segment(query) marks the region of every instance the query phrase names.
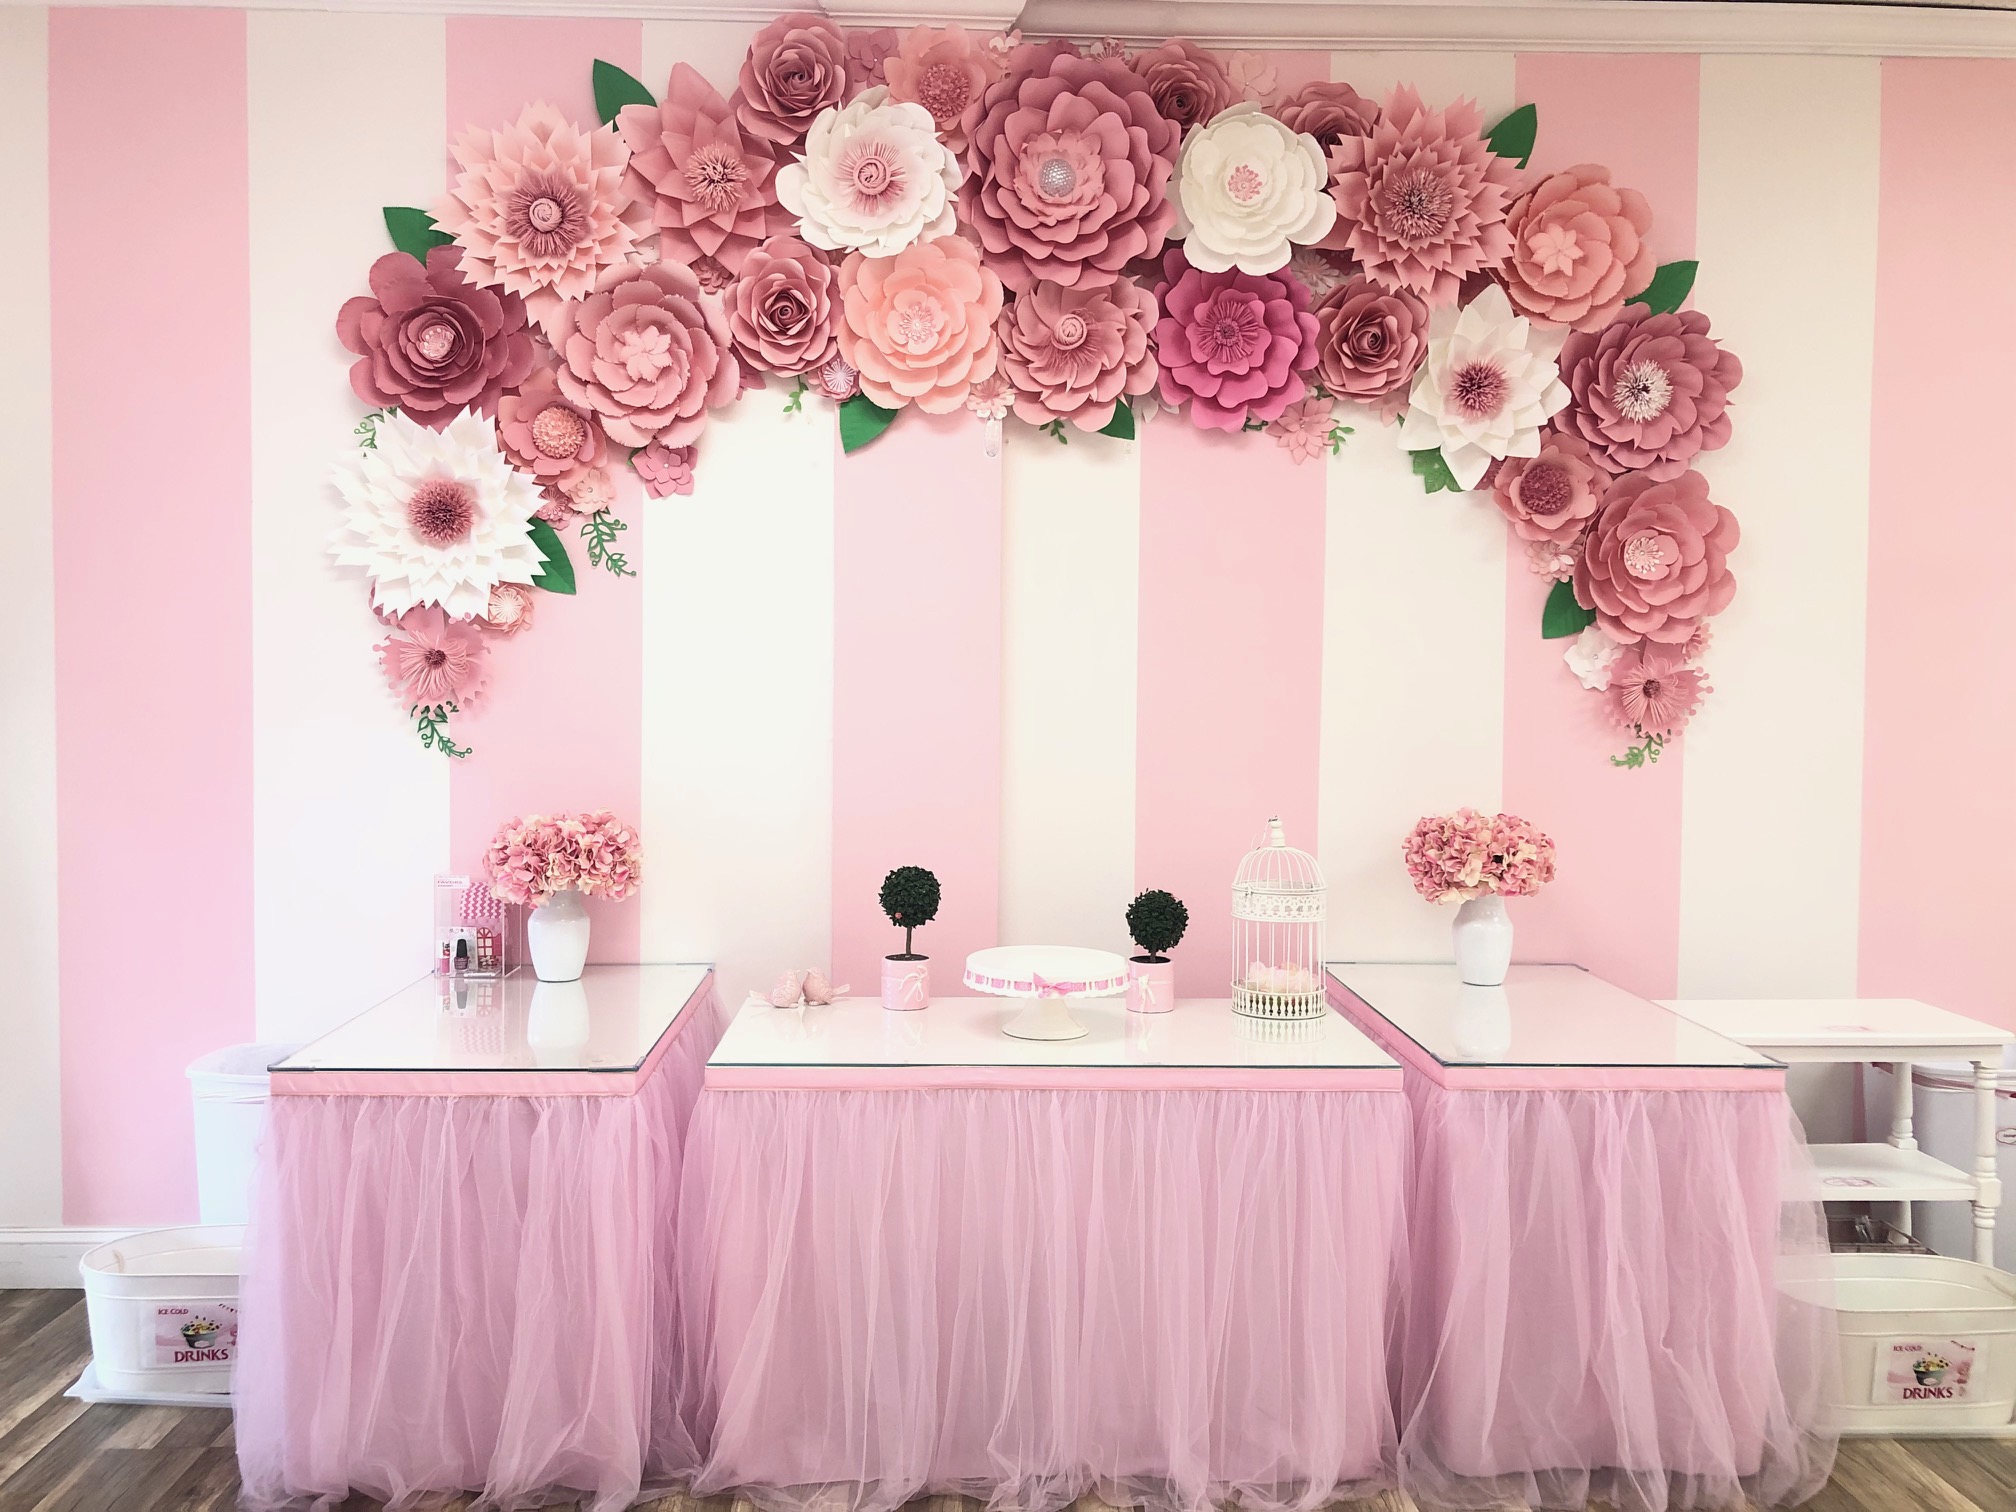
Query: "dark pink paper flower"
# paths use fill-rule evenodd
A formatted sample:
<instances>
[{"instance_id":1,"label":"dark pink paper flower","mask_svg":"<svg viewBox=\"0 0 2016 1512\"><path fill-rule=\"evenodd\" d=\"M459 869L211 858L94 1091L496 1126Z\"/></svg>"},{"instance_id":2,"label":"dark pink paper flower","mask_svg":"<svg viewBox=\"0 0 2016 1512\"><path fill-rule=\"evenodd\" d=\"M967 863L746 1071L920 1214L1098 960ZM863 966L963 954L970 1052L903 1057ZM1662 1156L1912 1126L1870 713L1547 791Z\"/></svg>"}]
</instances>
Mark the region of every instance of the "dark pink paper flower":
<instances>
[{"instance_id":1,"label":"dark pink paper flower","mask_svg":"<svg viewBox=\"0 0 2016 1512\"><path fill-rule=\"evenodd\" d=\"M1128 64L1144 83L1159 112L1181 131L1204 124L1240 98L1223 65L1214 55L1187 39L1175 37L1158 47L1136 54Z\"/></svg>"},{"instance_id":2,"label":"dark pink paper flower","mask_svg":"<svg viewBox=\"0 0 2016 1512\"><path fill-rule=\"evenodd\" d=\"M607 457L608 445L596 413L584 403L571 400L561 392L552 370L543 367L532 374L516 395L506 395L498 405L497 429L500 446L513 465L537 479L542 485L570 483L600 466Z\"/></svg>"},{"instance_id":3,"label":"dark pink paper flower","mask_svg":"<svg viewBox=\"0 0 2016 1512\"><path fill-rule=\"evenodd\" d=\"M693 489L696 448L692 446L668 447L657 441L635 453L631 460L650 497L660 498L675 494L690 495Z\"/></svg>"},{"instance_id":4,"label":"dark pink paper flower","mask_svg":"<svg viewBox=\"0 0 2016 1512\"><path fill-rule=\"evenodd\" d=\"M793 236L772 237L749 255L725 299L731 336L737 353L749 367L788 376L820 366L837 351L838 296L836 271L821 253Z\"/></svg>"},{"instance_id":5,"label":"dark pink paper flower","mask_svg":"<svg viewBox=\"0 0 2016 1512\"><path fill-rule=\"evenodd\" d=\"M1709 318L1693 310L1654 315L1643 305L1633 304L1599 332L1570 334L1562 347L1558 369L1573 398L1559 423L1576 430L1591 444L1600 462L1614 474L1640 469L1661 480L1681 476L1700 452L1725 446L1733 429L1726 411L1730 392L1742 379L1741 363L1709 336Z\"/></svg>"},{"instance_id":6,"label":"dark pink paper flower","mask_svg":"<svg viewBox=\"0 0 2016 1512\"><path fill-rule=\"evenodd\" d=\"M1015 414L1038 426L1060 418L1093 433L1110 423L1119 400L1155 389L1158 369L1150 341L1158 313L1154 297L1124 276L1108 285L1070 290L1041 281L1004 307L998 323L1002 368L1013 390Z\"/></svg>"},{"instance_id":7,"label":"dark pink paper flower","mask_svg":"<svg viewBox=\"0 0 2016 1512\"><path fill-rule=\"evenodd\" d=\"M1340 211L1335 227L1323 244L1351 252L1371 279L1387 288L1411 291L1433 308L1455 303L1464 279L1474 272L1496 269L1513 248L1504 222L1517 177L1512 162L1493 153L1481 138L1482 118L1474 102L1463 100L1440 112L1427 109L1411 87L1396 88L1369 134L1343 138L1330 152L1331 190Z\"/></svg>"},{"instance_id":8,"label":"dark pink paper flower","mask_svg":"<svg viewBox=\"0 0 2016 1512\"><path fill-rule=\"evenodd\" d=\"M727 322L717 303L703 298L696 276L680 264L663 262L642 269L611 269L587 298L562 307L555 336L559 388L568 398L597 414L611 439L633 448L659 440L670 446L689 444L700 435L709 410L731 402L740 392L738 362L730 348Z\"/></svg>"},{"instance_id":9,"label":"dark pink paper flower","mask_svg":"<svg viewBox=\"0 0 2016 1512\"><path fill-rule=\"evenodd\" d=\"M1370 136L1380 113L1376 103L1360 95L1346 83L1314 81L1303 86L1293 97L1269 109L1271 114L1295 131L1313 136L1326 153L1347 137Z\"/></svg>"},{"instance_id":10,"label":"dark pink paper flower","mask_svg":"<svg viewBox=\"0 0 2016 1512\"><path fill-rule=\"evenodd\" d=\"M1179 145L1180 131L1160 114L1144 83L1119 59L1082 59L1064 43L1016 49L1008 76L989 89L969 146L970 175L959 191L960 212L993 269L1011 289L1022 290L1039 278L1067 287L1112 283L1135 259L1159 256L1176 213L1167 191Z\"/></svg>"},{"instance_id":11,"label":"dark pink paper flower","mask_svg":"<svg viewBox=\"0 0 2016 1512\"><path fill-rule=\"evenodd\" d=\"M416 422L439 431L464 408L491 415L502 392L522 382L534 364L534 349L523 303L516 294L477 287L460 271L461 249L452 245L432 248L424 266L405 253L388 253L373 263L369 276L372 293L345 301L335 323L339 341L360 358L350 371L352 390L370 406L397 406Z\"/></svg>"},{"instance_id":12,"label":"dark pink paper flower","mask_svg":"<svg viewBox=\"0 0 2016 1512\"><path fill-rule=\"evenodd\" d=\"M1579 436L1550 429L1541 431L1539 452L1533 457L1508 456L1496 465L1491 484L1493 501L1521 540L1570 545L1578 539L1596 512L1611 479L1592 456L1590 447Z\"/></svg>"},{"instance_id":13,"label":"dark pink paper flower","mask_svg":"<svg viewBox=\"0 0 2016 1512\"><path fill-rule=\"evenodd\" d=\"M886 61L897 49L901 36L895 27L853 28L846 32L846 62L848 82L847 94L850 98L868 88L886 83Z\"/></svg>"},{"instance_id":14,"label":"dark pink paper flower","mask_svg":"<svg viewBox=\"0 0 2016 1512\"><path fill-rule=\"evenodd\" d=\"M1204 273L1190 266L1179 250L1171 250L1164 260L1165 281L1155 293L1163 314L1156 328L1161 397L1173 408L1188 400L1191 421L1198 426L1237 432L1251 419L1273 421L1308 391L1300 372L1315 363L1317 320L1306 308L1307 293L1299 281L1285 274L1256 276L1240 272Z\"/></svg>"},{"instance_id":15,"label":"dark pink paper flower","mask_svg":"<svg viewBox=\"0 0 2016 1512\"><path fill-rule=\"evenodd\" d=\"M1514 247L1500 275L1515 308L1537 319L1587 332L1613 320L1626 299L1645 290L1655 273L1655 259L1645 239L1653 221L1649 204L1638 191L1611 186L1609 169L1586 163L1546 177L1511 208L1506 223Z\"/></svg>"},{"instance_id":16,"label":"dark pink paper flower","mask_svg":"<svg viewBox=\"0 0 2016 1512\"><path fill-rule=\"evenodd\" d=\"M407 611L393 623L390 635L375 648L389 686L407 707L452 704L466 708L480 695L488 679L487 647L481 632L473 623L450 621L441 609L432 606Z\"/></svg>"},{"instance_id":17,"label":"dark pink paper flower","mask_svg":"<svg viewBox=\"0 0 2016 1512\"><path fill-rule=\"evenodd\" d=\"M1385 419L1405 404L1407 389L1426 354L1429 319L1425 305L1411 293L1385 290L1362 276L1354 276L1332 291L1313 309L1318 325L1315 362L1318 380L1335 396L1372 405Z\"/></svg>"},{"instance_id":18,"label":"dark pink paper flower","mask_svg":"<svg viewBox=\"0 0 2016 1512\"><path fill-rule=\"evenodd\" d=\"M840 27L822 15L795 11L778 18L756 34L740 71L736 111L743 128L768 141L793 144L803 138L820 112L841 102L848 92L848 43Z\"/></svg>"},{"instance_id":19,"label":"dark pink paper flower","mask_svg":"<svg viewBox=\"0 0 2016 1512\"><path fill-rule=\"evenodd\" d=\"M617 123L630 152L631 192L636 199L651 206L662 256L693 264L709 258L729 272L739 269L747 252L767 236L788 229L794 218L778 205L774 185L777 162L766 140L743 132L731 107L699 73L683 62L674 66L664 101L659 106L631 105L622 110Z\"/></svg>"},{"instance_id":20,"label":"dark pink paper flower","mask_svg":"<svg viewBox=\"0 0 2016 1512\"><path fill-rule=\"evenodd\" d=\"M1670 645L1686 645L1703 619L1723 611L1733 598L1737 584L1726 563L1741 534L1734 514L1709 500L1707 480L1691 470L1665 482L1643 472L1625 474L1611 482L1589 529L1573 581L1577 603L1596 612L1598 625L1614 640L1630 644L1643 638Z\"/></svg>"},{"instance_id":21,"label":"dark pink paper flower","mask_svg":"<svg viewBox=\"0 0 2016 1512\"><path fill-rule=\"evenodd\" d=\"M979 119L985 92L1001 73L997 59L979 40L956 24L947 27L917 26L904 33L897 50L886 59L884 69L891 101L920 103L930 112L940 140L956 153L964 154L972 128Z\"/></svg>"},{"instance_id":22,"label":"dark pink paper flower","mask_svg":"<svg viewBox=\"0 0 2016 1512\"><path fill-rule=\"evenodd\" d=\"M1611 668L1605 700L1614 722L1643 736L1667 740L1678 734L1697 711L1710 689L1705 672L1686 663L1680 649L1647 641L1626 647Z\"/></svg>"}]
</instances>

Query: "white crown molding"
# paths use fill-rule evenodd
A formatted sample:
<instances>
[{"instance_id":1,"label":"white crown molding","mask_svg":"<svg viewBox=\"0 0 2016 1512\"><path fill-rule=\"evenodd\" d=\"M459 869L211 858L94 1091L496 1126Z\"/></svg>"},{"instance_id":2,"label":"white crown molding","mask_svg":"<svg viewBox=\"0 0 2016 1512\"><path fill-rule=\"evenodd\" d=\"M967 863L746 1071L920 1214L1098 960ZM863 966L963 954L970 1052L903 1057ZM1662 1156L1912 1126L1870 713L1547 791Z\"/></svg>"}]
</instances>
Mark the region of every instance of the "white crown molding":
<instances>
[{"instance_id":1,"label":"white crown molding","mask_svg":"<svg viewBox=\"0 0 2016 1512\"><path fill-rule=\"evenodd\" d=\"M82 1285L78 1264L83 1254L97 1245L125 1237L137 1231L128 1228L74 1227L34 1228L0 1227L0 1289L39 1288L77 1289Z\"/></svg>"}]
</instances>

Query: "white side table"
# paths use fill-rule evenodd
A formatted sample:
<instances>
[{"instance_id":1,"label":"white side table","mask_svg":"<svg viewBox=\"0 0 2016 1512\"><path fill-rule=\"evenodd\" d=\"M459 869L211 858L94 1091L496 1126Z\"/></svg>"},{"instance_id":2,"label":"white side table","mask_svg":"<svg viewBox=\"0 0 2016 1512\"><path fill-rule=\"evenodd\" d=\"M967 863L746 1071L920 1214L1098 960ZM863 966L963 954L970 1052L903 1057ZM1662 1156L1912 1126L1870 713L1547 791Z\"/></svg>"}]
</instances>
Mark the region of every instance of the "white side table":
<instances>
[{"instance_id":1,"label":"white side table","mask_svg":"<svg viewBox=\"0 0 2016 1512\"><path fill-rule=\"evenodd\" d=\"M1884 1201L1902 1204L1903 1230L1910 1231L1910 1203L1917 1201L1969 1201L1973 1207L1975 1260L1992 1265L1994 1225L2001 1194L1996 1164L1995 1091L2004 1047L2016 1040L2016 1034L1910 999L1786 1000L1673 1000L1664 1005L1701 1025L1786 1062L1894 1063L1896 1069L1890 1133L1886 1143L1812 1145L1811 1152L1821 1179L1823 1199ZM1913 1127L1912 1063L1934 1059L1972 1061L1976 1111L1973 1171L1962 1171L1919 1150Z\"/></svg>"}]
</instances>

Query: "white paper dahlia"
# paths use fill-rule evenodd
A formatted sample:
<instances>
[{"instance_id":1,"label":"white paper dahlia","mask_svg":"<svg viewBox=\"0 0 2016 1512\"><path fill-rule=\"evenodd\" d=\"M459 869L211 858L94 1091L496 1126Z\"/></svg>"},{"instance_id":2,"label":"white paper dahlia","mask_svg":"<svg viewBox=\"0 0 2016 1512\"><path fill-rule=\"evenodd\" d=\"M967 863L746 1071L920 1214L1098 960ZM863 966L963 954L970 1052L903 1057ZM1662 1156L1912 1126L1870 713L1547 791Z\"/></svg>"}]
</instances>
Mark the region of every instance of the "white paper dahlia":
<instances>
[{"instance_id":1,"label":"white paper dahlia","mask_svg":"<svg viewBox=\"0 0 2016 1512\"><path fill-rule=\"evenodd\" d=\"M1450 471L1462 489L1475 489L1493 461L1508 456L1537 456L1542 425L1570 402L1570 392L1559 379L1556 360L1562 333L1542 331L1514 312L1503 288L1493 282L1461 310L1447 305L1431 315L1427 356L1411 387L1408 409L1398 430L1400 448L1411 453L1439 447Z\"/></svg>"},{"instance_id":2,"label":"white paper dahlia","mask_svg":"<svg viewBox=\"0 0 2016 1512\"><path fill-rule=\"evenodd\" d=\"M954 194L965 174L955 154L939 140L930 110L915 102L889 103L887 86L868 89L847 106L826 109L813 123L798 161L779 169L775 182L778 201L799 218L800 234L812 245L832 251L858 250L871 257L891 257L917 241L950 233L956 225Z\"/></svg>"},{"instance_id":3,"label":"white paper dahlia","mask_svg":"<svg viewBox=\"0 0 2016 1512\"><path fill-rule=\"evenodd\" d=\"M332 478L347 507L343 525L331 539L331 552L338 564L364 568L373 580L373 606L391 615L433 604L455 619L484 616L498 584L530 584L546 558L529 536L529 523L543 501L539 483L512 467L498 446L492 422L465 412L437 433L397 412L378 421L374 444L338 461Z\"/></svg>"},{"instance_id":4,"label":"white paper dahlia","mask_svg":"<svg viewBox=\"0 0 2016 1512\"><path fill-rule=\"evenodd\" d=\"M1295 246L1311 244L1330 234L1338 209L1328 192L1328 169L1323 151L1313 136L1296 132L1268 114L1253 100L1223 110L1207 124L1192 129L1181 147L1171 193L1176 207L1175 235L1184 238L1184 254L1192 265L1207 273L1237 269L1255 276L1275 272L1288 263Z\"/></svg>"}]
</instances>

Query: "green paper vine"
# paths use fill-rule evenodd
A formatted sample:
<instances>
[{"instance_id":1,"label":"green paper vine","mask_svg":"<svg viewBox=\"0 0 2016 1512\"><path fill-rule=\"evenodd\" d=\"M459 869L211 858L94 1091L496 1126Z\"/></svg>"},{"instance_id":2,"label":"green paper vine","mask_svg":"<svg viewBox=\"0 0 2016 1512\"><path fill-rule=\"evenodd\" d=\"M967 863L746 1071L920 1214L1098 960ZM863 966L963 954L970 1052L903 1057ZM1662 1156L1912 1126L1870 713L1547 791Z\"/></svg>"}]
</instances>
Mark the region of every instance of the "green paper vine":
<instances>
[{"instance_id":1,"label":"green paper vine","mask_svg":"<svg viewBox=\"0 0 2016 1512\"><path fill-rule=\"evenodd\" d=\"M1330 453L1334 456L1340 454L1347 438L1355 433L1354 427L1334 423L1327 432L1326 439Z\"/></svg>"},{"instance_id":2,"label":"green paper vine","mask_svg":"<svg viewBox=\"0 0 2016 1512\"><path fill-rule=\"evenodd\" d=\"M376 431L379 424L396 412L393 408L387 407L370 411L360 419L353 431L361 448L368 449L376 449Z\"/></svg>"},{"instance_id":3,"label":"green paper vine","mask_svg":"<svg viewBox=\"0 0 2016 1512\"><path fill-rule=\"evenodd\" d=\"M794 387L789 394L783 407L783 413L788 415L802 413L803 400L809 389L804 377L800 375L796 379Z\"/></svg>"},{"instance_id":4,"label":"green paper vine","mask_svg":"<svg viewBox=\"0 0 2016 1512\"><path fill-rule=\"evenodd\" d=\"M1069 444L1069 439L1065 432L1064 423L1061 419L1055 419L1037 428L1043 433L1047 435L1060 444Z\"/></svg>"},{"instance_id":5,"label":"green paper vine","mask_svg":"<svg viewBox=\"0 0 2016 1512\"><path fill-rule=\"evenodd\" d=\"M605 509L589 515L582 521L581 536L586 546L587 558L590 566L600 566L617 576L637 576L628 565L626 554L613 550L616 535L628 529L628 525Z\"/></svg>"},{"instance_id":6,"label":"green paper vine","mask_svg":"<svg viewBox=\"0 0 2016 1512\"><path fill-rule=\"evenodd\" d=\"M1665 742L1664 737L1657 735L1643 735L1642 729L1634 725L1633 732L1642 736L1642 742L1629 747L1622 755L1609 757L1610 763L1615 767L1634 770L1657 763Z\"/></svg>"},{"instance_id":7,"label":"green paper vine","mask_svg":"<svg viewBox=\"0 0 2016 1512\"><path fill-rule=\"evenodd\" d=\"M414 717L423 748L437 749L446 757L460 759L471 755L471 748L457 745L450 737L447 722L450 715L459 712L459 706L452 702L434 705L416 705L409 711Z\"/></svg>"}]
</instances>

